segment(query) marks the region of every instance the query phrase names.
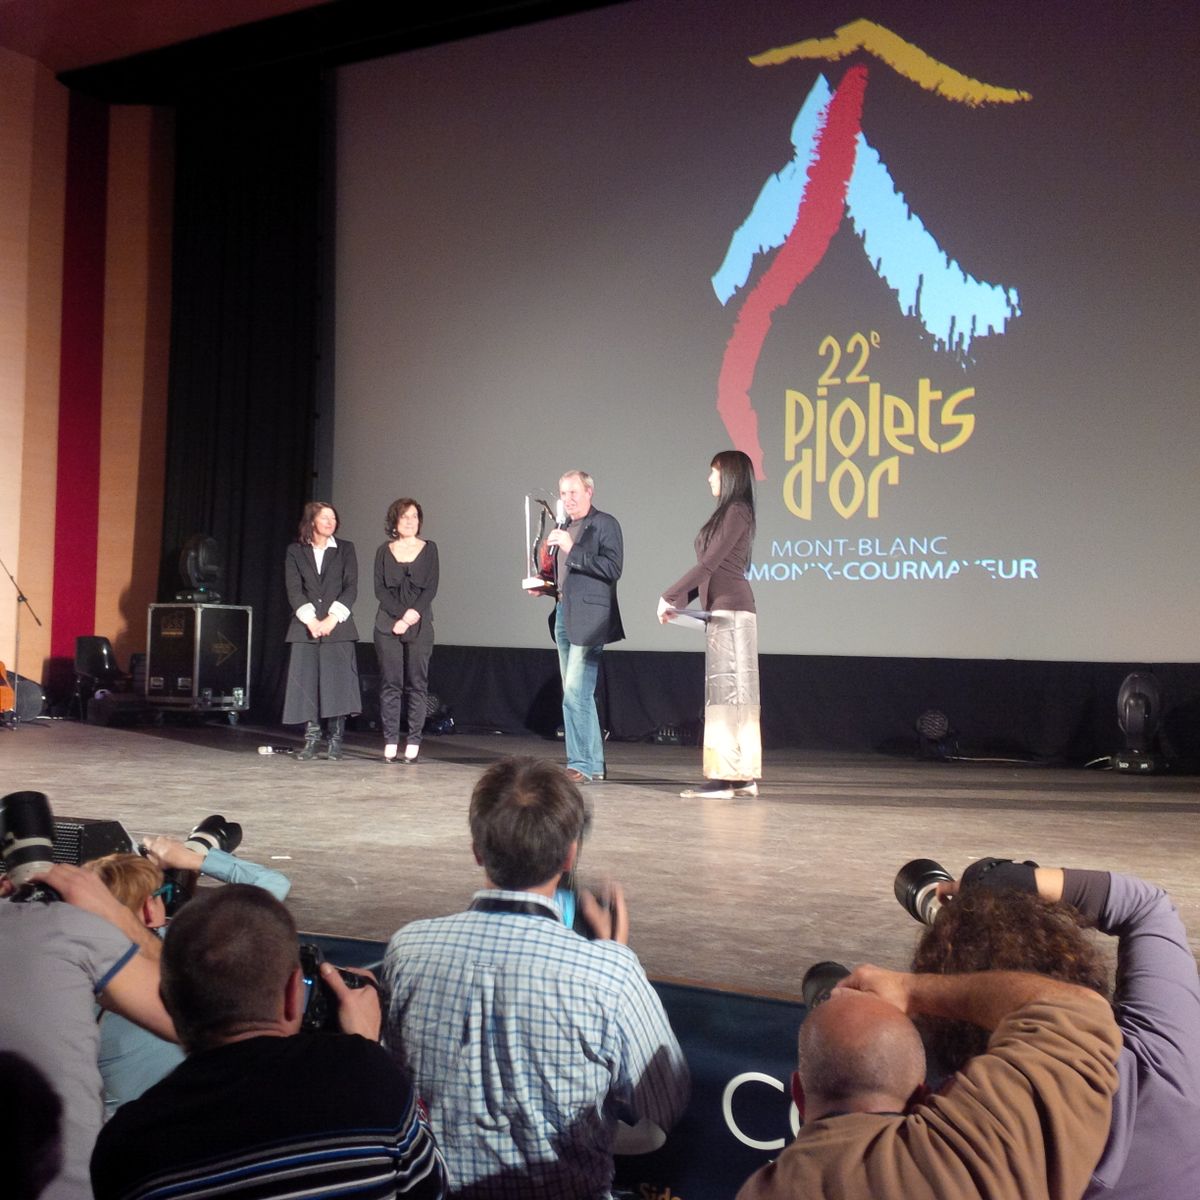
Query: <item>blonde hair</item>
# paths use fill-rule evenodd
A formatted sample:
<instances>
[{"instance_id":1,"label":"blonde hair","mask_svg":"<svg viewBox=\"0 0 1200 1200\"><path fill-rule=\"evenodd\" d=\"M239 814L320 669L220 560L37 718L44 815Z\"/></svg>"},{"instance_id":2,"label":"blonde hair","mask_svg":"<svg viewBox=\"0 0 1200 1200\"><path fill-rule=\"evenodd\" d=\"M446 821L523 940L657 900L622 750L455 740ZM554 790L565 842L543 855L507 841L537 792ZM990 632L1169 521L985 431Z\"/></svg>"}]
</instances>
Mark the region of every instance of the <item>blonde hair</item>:
<instances>
[{"instance_id":1,"label":"blonde hair","mask_svg":"<svg viewBox=\"0 0 1200 1200\"><path fill-rule=\"evenodd\" d=\"M162 870L148 859L138 854L124 853L115 853L87 862L84 867L100 876L107 888L122 905L136 914L140 912L142 906L162 884L164 878Z\"/></svg>"}]
</instances>

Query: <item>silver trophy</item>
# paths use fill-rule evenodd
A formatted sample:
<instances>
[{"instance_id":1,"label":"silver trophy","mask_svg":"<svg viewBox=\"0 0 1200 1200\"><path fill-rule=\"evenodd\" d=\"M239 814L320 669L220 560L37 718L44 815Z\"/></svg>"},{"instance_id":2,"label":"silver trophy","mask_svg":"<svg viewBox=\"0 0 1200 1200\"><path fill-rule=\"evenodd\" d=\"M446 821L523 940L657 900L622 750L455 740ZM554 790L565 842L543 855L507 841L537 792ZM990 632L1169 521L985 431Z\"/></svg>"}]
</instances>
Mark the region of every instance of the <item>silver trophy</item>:
<instances>
[{"instance_id":1,"label":"silver trophy","mask_svg":"<svg viewBox=\"0 0 1200 1200\"><path fill-rule=\"evenodd\" d=\"M534 494L527 494L524 499L524 528L523 563L525 574L521 585L524 590L551 592L555 589L555 548L547 545L548 534L552 529L565 526L566 519L561 500L555 500L553 509L549 500Z\"/></svg>"}]
</instances>

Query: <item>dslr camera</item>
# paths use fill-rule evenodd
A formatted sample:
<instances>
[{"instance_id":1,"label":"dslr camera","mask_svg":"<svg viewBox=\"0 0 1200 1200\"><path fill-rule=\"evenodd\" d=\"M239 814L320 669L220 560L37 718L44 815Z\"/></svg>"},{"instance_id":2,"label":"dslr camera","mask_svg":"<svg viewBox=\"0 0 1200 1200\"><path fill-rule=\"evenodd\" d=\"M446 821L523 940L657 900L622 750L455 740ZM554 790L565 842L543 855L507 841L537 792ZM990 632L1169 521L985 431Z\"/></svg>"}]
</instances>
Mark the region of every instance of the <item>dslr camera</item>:
<instances>
[{"instance_id":1,"label":"dslr camera","mask_svg":"<svg viewBox=\"0 0 1200 1200\"><path fill-rule=\"evenodd\" d=\"M320 947L314 943L300 943L300 961L305 987L305 1004L302 1020L302 1029L310 1031L340 1032L339 1009L337 997L332 988L321 976L320 966L325 959ZM372 986L380 996L381 1006L384 1000L383 992L378 983L369 977L334 966L347 988L356 989Z\"/></svg>"}]
</instances>

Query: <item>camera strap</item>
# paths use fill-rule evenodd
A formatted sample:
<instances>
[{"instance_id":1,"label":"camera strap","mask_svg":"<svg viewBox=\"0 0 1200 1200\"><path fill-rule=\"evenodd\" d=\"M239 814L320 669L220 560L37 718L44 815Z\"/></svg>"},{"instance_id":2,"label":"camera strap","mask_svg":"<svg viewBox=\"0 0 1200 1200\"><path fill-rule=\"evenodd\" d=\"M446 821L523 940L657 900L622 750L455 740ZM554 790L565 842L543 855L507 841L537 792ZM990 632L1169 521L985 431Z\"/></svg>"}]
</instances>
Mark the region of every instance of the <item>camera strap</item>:
<instances>
[{"instance_id":1,"label":"camera strap","mask_svg":"<svg viewBox=\"0 0 1200 1200\"><path fill-rule=\"evenodd\" d=\"M561 924L561 917L550 908L535 901L480 897L473 900L468 911L491 913L509 913L521 915L542 916Z\"/></svg>"}]
</instances>

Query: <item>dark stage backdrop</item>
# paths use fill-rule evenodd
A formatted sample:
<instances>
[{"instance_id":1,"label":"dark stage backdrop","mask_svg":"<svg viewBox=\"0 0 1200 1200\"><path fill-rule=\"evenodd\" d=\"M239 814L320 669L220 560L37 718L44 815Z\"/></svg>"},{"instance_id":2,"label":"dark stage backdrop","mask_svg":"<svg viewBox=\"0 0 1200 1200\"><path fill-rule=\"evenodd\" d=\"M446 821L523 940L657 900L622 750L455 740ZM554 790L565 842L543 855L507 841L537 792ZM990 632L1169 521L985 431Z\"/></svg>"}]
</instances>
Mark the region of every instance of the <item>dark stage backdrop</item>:
<instances>
[{"instance_id":1,"label":"dark stage backdrop","mask_svg":"<svg viewBox=\"0 0 1200 1200\"><path fill-rule=\"evenodd\" d=\"M685 633L651 625L656 590L688 564L690 539L705 514L706 457L731 440L754 449L736 379L747 382L764 454L755 584L764 612L764 723L769 744L876 749L915 743L911 721L924 707L943 707L970 744L1080 760L1114 749L1116 686L1128 668L1195 657L1193 410L1181 402L1180 381L1195 376L1193 239L1179 230L1195 199L1195 163L1179 152L1193 111L1166 103L1186 33L1111 3L1084 25L1058 8L963 7L948 26L931 25L927 6L880 5L876 18L977 81L1029 92L1033 99L977 106L949 101L871 55L753 66L747 55L832 32L861 14L845 6L711 5L637 2L348 69L340 84L337 220L326 209L325 82L315 65L211 77L179 99L177 209L164 596L175 591L174 558L188 533L215 533L230 558L226 599L255 607L254 715L277 718L286 614L279 563L330 446L332 340L322 340L322 313L335 315L337 360L335 474L319 477L368 563L388 499L405 491L421 497L445 564L434 686L471 723L544 728L557 699L540 606L516 590L519 497L577 462L601 476L600 501L625 521L631 557L625 596L637 649L606 656L604 708L613 733L633 737L698 715L700 663ZM854 139L867 171L814 270L770 314L761 344L734 337L796 228L758 204L824 156L831 97L864 61L870 66L859 130L936 246L909 245L871 205L887 201L874 160ZM1200 700L1197 668L1165 666L1168 709L1186 744ZM334 229L341 242L336 299L322 284ZM879 466L878 518L855 484Z\"/></svg>"},{"instance_id":2,"label":"dark stage backdrop","mask_svg":"<svg viewBox=\"0 0 1200 1200\"><path fill-rule=\"evenodd\" d=\"M179 589L179 550L191 533L213 534L226 552L224 601L253 607L251 691L253 713L261 718L278 716L285 663L282 640L288 619L282 567L286 543L294 538L303 503L310 497L321 427L318 408L323 84L316 70L260 73L255 79L213 85L181 99L177 120L177 170L167 466L160 595L167 600Z\"/></svg>"}]
</instances>

